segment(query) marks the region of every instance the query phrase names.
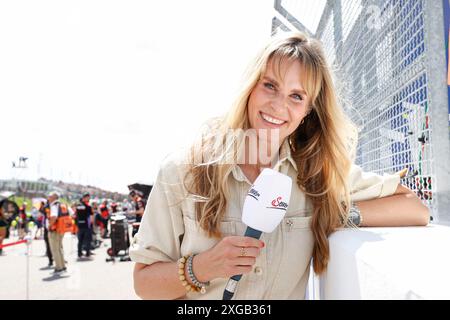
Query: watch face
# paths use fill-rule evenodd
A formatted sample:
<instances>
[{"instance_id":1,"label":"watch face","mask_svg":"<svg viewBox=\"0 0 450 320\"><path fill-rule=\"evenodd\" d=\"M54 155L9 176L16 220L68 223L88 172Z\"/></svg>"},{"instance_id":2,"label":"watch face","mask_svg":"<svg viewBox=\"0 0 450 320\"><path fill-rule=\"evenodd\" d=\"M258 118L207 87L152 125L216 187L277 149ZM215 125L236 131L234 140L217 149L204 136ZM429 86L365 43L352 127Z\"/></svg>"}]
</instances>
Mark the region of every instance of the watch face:
<instances>
[{"instance_id":1,"label":"watch face","mask_svg":"<svg viewBox=\"0 0 450 320\"><path fill-rule=\"evenodd\" d=\"M357 226L359 226L360 222L360 218L359 214L355 214L354 224Z\"/></svg>"},{"instance_id":2,"label":"watch face","mask_svg":"<svg viewBox=\"0 0 450 320\"><path fill-rule=\"evenodd\" d=\"M349 216L349 220L351 220L354 225L359 226L360 222L360 215L357 209L353 207L350 209Z\"/></svg>"}]
</instances>

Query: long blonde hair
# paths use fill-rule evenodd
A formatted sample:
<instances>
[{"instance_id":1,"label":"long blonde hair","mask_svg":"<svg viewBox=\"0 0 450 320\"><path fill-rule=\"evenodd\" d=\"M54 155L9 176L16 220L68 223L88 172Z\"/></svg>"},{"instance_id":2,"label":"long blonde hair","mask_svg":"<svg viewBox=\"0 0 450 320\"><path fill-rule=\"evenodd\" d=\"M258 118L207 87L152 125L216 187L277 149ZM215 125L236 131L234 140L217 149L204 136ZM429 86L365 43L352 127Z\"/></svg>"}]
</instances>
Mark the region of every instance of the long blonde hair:
<instances>
[{"instance_id":1,"label":"long blonde hair","mask_svg":"<svg viewBox=\"0 0 450 320\"><path fill-rule=\"evenodd\" d=\"M232 169L232 164L219 161L230 155L235 160L238 148L222 148L218 157L214 157L217 145L217 133L224 133L230 129L250 129L247 106L249 97L253 89L266 70L269 60L278 58L278 64L285 60L297 60L303 65L306 72L305 90L310 98L311 110L302 123L289 137L292 155L298 167L297 183L300 188L313 203L313 212L311 227L315 240L313 252L313 264L315 272L319 274L325 270L329 259L329 251L328 236L347 221L346 217L350 202L347 180L351 165L350 152L352 138L355 139L355 128L339 107L333 84L331 73L325 59L320 42L310 38L302 33L287 33L273 38L251 63L248 69L240 92L231 109L225 117L215 122L210 134L203 135L201 139L201 148L193 148L191 154L191 163L185 181L187 191L196 197L195 207L198 224L212 237L220 237L219 225L226 211L229 194L228 176ZM242 142L236 139L238 147ZM201 159L200 164L193 159Z\"/></svg>"}]
</instances>

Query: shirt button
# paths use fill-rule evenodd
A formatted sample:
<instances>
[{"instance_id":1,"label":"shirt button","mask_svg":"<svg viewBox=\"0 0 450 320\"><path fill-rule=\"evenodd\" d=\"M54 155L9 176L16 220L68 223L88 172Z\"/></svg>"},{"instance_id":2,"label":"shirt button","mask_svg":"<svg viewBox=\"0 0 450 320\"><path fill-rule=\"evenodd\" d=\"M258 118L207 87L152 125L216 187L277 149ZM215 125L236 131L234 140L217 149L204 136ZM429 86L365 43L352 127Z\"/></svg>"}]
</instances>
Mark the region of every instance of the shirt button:
<instances>
[{"instance_id":1,"label":"shirt button","mask_svg":"<svg viewBox=\"0 0 450 320\"><path fill-rule=\"evenodd\" d=\"M288 227L289 232L292 228L294 222L290 219L289 218L286 222L287 227L288 225Z\"/></svg>"},{"instance_id":2,"label":"shirt button","mask_svg":"<svg viewBox=\"0 0 450 320\"><path fill-rule=\"evenodd\" d=\"M261 267L255 267L254 272L258 275L262 275L263 271Z\"/></svg>"}]
</instances>

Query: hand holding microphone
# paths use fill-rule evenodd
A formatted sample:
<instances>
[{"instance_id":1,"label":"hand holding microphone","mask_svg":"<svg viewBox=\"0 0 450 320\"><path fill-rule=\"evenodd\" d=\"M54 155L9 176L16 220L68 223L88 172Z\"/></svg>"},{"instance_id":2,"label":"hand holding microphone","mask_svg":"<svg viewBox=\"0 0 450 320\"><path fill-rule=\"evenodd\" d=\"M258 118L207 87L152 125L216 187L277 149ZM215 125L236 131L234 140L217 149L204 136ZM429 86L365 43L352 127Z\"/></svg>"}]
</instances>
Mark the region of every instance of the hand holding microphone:
<instances>
[{"instance_id":1,"label":"hand holding microphone","mask_svg":"<svg viewBox=\"0 0 450 320\"><path fill-rule=\"evenodd\" d=\"M236 286L242 275L251 272L261 249L264 247L264 243L258 239L263 231L269 233L276 228L283 218L286 212L289 202L292 184L291 178L271 169L264 169L257 178L248 192L244 204L242 218L243 222L248 226L244 236L229 236L225 237L212 248L195 256L194 259L196 274L199 281L204 282L217 278L227 278L231 277L224 293L224 299L228 300L232 298Z\"/></svg>"},{"instance_id":2,"label":"hand holding microphone","mask_svg":"<svg viewBox=\"0 0 450 320\"><path fill-rule=\"evenodd\" d=\"M246 274L252 271L252 269L261 250L265 246L262 241L250 237L238 236L227 236L210 249L195 256L194 261L196 273L198 280L202 282L206 282L216 278L228 278L237 274Z\"/></svg>"},{"instance_id":3,"label":"hand holding microphone","mask_svg":"<svg viewBox=\"0 0 450 320\"><path fill-rule=\"evenodd\" d=\"M244 236L251 237L258 240L263 232L270 233L277 227L282 220L287 210L289 202L292 186L292 180L290 177L271 169L264 169L255 181L248 193L244 203L242 218L243 222L248 226ZM232 276L228 282L224 291L223 300L231 300L236 289L238 281L242 278L242 274L238 274Z\"/></svg>"}]
</instances>

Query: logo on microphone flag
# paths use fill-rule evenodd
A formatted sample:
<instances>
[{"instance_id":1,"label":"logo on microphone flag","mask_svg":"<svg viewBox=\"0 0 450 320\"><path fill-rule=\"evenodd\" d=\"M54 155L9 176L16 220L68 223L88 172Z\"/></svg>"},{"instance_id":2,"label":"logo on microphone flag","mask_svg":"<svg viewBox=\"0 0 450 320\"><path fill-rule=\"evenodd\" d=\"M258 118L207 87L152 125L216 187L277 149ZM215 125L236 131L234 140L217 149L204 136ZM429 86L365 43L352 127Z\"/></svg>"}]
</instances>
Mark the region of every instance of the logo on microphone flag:
<instances>
[{"instance_id":1,"label":"logo on microphone flag","mask_svg":"<svg viewBox=\"0 0 450 320\"><path fill-rule=\"evenodd\" d=\"M258 201L260 196L260 194L257 190L253 188L253 186L249 189L248 196L250 196L256 200Z\"/></svg>"},{"instance_id":2,"label":"logo on microphone flag","mask_svg":"<svg viewBox=\"0 0 450 320\"><path fill-rule=\"evenodd\" d=\"M280 196L271 201L271 207L267 207L265 208L272 209L277 209L285 211L287 210L288 205L286 202L282 201L282 197Z\"/></svg>"},{"instance_id":3,"label":"logo on microphone flag","mask_svg":"<svg viewBox=\"0 0 450 320\"><path fill-rule=\"evenodd\" d=\"M286 211L288 206L288 205L286 202L282 201L282 197L280 196L277 197L271 201L270 206L266 207L268 209L276 209ZM253 198L258 201L259 201L260 193L252 186L249 191L247 195Z\"/></svg>"}]
</instances>

